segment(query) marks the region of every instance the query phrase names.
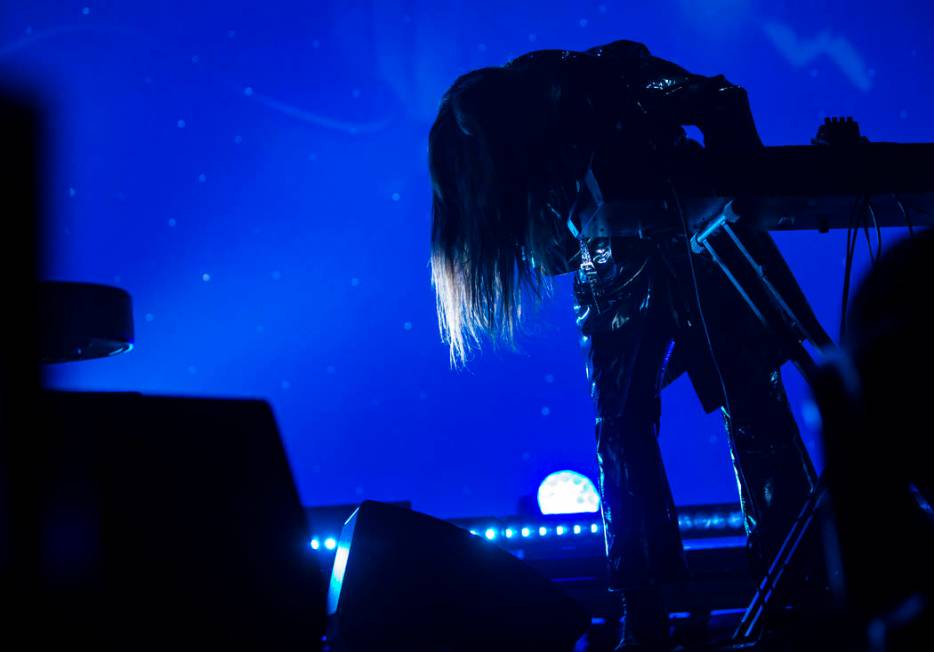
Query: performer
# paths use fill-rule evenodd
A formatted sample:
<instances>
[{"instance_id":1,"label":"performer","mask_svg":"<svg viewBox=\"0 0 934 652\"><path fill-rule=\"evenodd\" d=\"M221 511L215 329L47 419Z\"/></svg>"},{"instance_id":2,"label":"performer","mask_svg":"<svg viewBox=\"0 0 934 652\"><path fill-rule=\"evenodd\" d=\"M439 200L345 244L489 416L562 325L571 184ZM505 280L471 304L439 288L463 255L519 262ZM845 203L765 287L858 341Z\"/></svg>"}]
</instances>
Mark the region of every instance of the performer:
<instances>
[{"instance_id":1,"label":"performer","mask_svg":"<svg viewBox=\"0 0 934 652\"><path fill-rule=\"evenodd\" d=\"M667 611L662 598L664 585L684 582L687 573L673 501L658 448L661 388L686 371L707 411L723 410L753 559L763 573L816 479L787 403L779 368L789 357L778 339L765 329L710 260L692 253L681 226L655 238L576 238L568 219L588 168L602 157L656 158L701 145L687 138L682 125L697 125L708 149L742 152L761 147L744 90L721 77L699 76L654 56L640 43L619 41L583 52L536 50L499 67L482 68L459 77L444 96L429 138L429 162L433 188L432 275L442 336L449 343L452 364L460 364L485 334L496 341L511 343L519 326L524 296L537 300L548 290L548 276L575 271L576 315L588 353L588 373L595 405L597 454L611 589L621 593L626 615L621 645L666 646L668 632ZM741 237L806 322L808 330L829 342L769 235L738 228ZM698 209L679 202L674 188L669 203L672 214Z\"/></svg>"}]
</instances>

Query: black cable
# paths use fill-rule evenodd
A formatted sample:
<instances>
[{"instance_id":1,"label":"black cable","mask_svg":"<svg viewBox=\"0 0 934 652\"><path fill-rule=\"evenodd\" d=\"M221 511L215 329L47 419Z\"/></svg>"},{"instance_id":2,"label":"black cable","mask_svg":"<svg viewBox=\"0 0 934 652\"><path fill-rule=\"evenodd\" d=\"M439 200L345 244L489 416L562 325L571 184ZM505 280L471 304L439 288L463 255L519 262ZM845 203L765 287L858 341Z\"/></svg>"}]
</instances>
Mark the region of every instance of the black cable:
<instances>
[{"instance_id":1,"label":"black cable","mask_svg":"<svg viewBox=\"0 0 934 652\"><path fill-rule=\"evenodd\" d=\"M851 253L852 226L847 228L847 237L845 249L845 264L841 305L841 313L839 323L839 338L841 341L845 334L847 305L849 292L850 276L852 262Z\"/></svg>"},{"instance_id":2,"label":"black cable","mask_svg":"<svg viewBox=\"0 0 934 652\"><path fill-rule=\"evenodd\" d=\"M871 264L874 264L875 259L869 228L868 221L863 220L861 224L862 229L866 243L868 256Z\"/></svg>"},{"instance_id":3,"label":"black cable","mask_svg":"<svg viewBox=\"0 0 934 652\"><path fill-rule=\"evenodd\" d=\"M901 212L903 216L909 232L909 237L914 237L914 232L913 225L911 221L909 213L907 212L898 196L893 194L892 196Z\"/></svg>"},{"instance_id":4,"label":"black cable","mask_svg":"<svg viewBox=\"0 0 934 652\"><path fill-rule=\"evenodd\" d=\"M859 215L865 201L865 197L854 205L854 210L851 216L847 231L845 266L841 307L840 327L839 332L841 341L844 337L846 329L846 319L847 313L856 243L858 239L859 221Z\"/></svg>"},{"instance_id":5,"label":"black cable","mask_svg":"<svg viewBox=\"0 0 934 652\"><path fill-rule=\"evenodd\" d=\"M882 239L882 232L881 227L874 210L872 206L871 200L867 199L867 206L869 215L871 218L876 232L877 244L874 262L881 258L883 248Z\"/></svg>"}]
</instances>

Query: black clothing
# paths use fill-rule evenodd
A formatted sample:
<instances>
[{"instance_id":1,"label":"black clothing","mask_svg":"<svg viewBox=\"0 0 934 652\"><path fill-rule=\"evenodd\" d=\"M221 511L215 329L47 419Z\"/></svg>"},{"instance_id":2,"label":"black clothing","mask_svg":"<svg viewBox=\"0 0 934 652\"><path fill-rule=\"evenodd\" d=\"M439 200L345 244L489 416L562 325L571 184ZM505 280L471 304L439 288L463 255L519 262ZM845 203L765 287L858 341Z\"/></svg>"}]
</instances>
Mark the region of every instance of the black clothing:
<instances>
[{"instance_id":1,"label":"black clothing","mask_svg":"<svg viewBox=\"0 0 934 652\"><path fill-rule=\"evenodd\" d=\"M589 356L588 372L596 411L596 438L611 588L638 592L653 584L680 581L686 572L676 516L657 441L661 388L687 371L706 411L723 407L751 547L762 568L775 552L813 485L814 475L787 403L778 368L789 358L782 344L764 328L710 259L691 253L682 233L659 239L605 238L585 241L598 275L601 299L596 303L592 286L579 274L575 283L577 318ZM761 146L744 91L721 77L696 76L671 63L652 56L642 44L620 41L582 53L547 51L529 53L507 65L550 76L561 87L555 101L581 178L592 157L654 155L698 144L686 138L682 125L693 124L703 131L706 147L736 152ZM742 239L811 331L828 341L769 234L737 228Z\"/></svg>"}]
</instances>

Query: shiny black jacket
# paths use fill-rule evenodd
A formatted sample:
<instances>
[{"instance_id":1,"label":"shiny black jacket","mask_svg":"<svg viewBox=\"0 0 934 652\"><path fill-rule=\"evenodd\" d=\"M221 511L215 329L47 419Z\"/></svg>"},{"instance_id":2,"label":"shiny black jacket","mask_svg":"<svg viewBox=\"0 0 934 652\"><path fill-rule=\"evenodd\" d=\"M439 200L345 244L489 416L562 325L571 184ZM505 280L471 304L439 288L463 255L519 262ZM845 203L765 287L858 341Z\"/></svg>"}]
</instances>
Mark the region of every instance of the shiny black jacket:
<instances>
[{"instance_id":1,"label":"shiny black jacket","mask_svg":"<svg viewBox=\"0 0 934 652\"><path fill-rule=\"evenodd\" d=\"M700 144L687 137L683 125L695 125L703 134L705 147L725 153L742 153L762 147L744 90L720 76L709 77L691 73L674 63L652 56L643 44L622 40L581 52L546 50L527 53L506 65L529 74L544 76L554 84L550 109L561 123L562 155L573 161L578 180L595 160L605 156L657 156ZM687 370L703 404L708 412L723 404L719 381L711 362L707 339L702 330L698 305L702 307L718 355L728 365L731 357L765 369L776 368L788 359L788 353L756 318L718 268L706 257L690 254L684 236L675 235L661 239L605 238L587 241L600 279L603 301L596 306L591 288L579 275L575 284L577 321L584 335L624 328L629 321L662 305L670 319L678 344L667 368L665 384ZM738 225L736 231L811 333L829 342L770 235ZM568 233L566 272L579 269L579 245Z\"/></svg>"}]
</instances>

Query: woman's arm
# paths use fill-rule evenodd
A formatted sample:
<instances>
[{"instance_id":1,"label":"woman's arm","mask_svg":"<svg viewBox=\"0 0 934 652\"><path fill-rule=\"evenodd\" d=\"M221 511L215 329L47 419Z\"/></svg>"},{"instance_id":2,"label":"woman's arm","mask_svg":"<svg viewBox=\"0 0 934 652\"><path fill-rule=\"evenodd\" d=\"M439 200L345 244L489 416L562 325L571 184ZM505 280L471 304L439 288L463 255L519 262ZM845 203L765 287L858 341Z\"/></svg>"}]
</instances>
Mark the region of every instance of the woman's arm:
<instances>
[{"instance_id":1,"label":"woman's arm","mask_svg":"<svg viewBox=\"0 0 934 652\"><path fill-rule=\"evenodd\" d=\"M631 41L621 40L587 50L588 55L607 61L617 70L621 80L655 120L667 114L675 125L696 125L704 134L705 146L716 151L748 151L762 146L753 119L746 92L743 88L731 83L721 75L709 77L692 73L672 62L653 56L643 44Z\"/></svg>"}]
</instances>

